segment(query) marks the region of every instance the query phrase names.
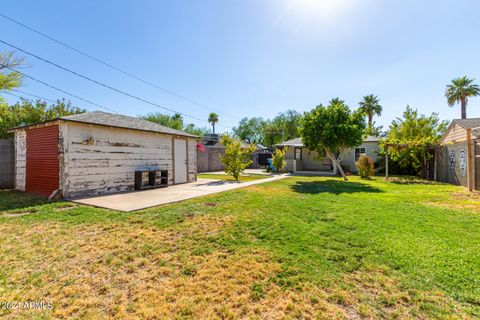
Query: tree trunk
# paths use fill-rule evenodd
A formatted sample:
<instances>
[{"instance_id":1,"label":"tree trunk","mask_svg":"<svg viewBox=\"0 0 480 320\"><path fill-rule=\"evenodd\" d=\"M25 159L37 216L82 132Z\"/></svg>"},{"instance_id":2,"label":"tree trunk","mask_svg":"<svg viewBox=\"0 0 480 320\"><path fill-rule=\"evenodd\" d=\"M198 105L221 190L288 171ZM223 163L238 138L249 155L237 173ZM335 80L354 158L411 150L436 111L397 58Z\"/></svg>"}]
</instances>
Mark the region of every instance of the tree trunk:
<instances>
[{"instance_id":1,"label":"tree trunk","mask_svg":"<svg viewBox=\"0 0 480 320\"><path fill-rule=\"evenodd\" d=\"M335 169L336 167L342 176L344 180L344 181L348 181L348 179L340 164L340 163L338 160L331 152L327 151L326 153L328 158L331 160L334 166Z\"/></svg>"},{"instance_id":2,"label":"tree trunk","mask_svg":"<svg viewBox=\"0 0 480 320\"><path fill-rule=\"evenodd\" d=\"M213 133L214 135L215 133L215 123L212 123Z\"/></svg>"},{"instance_id":3,"label":"tree trunk","mask_svg":"<svg viewBox=\"0 0 480 320\"><path fill-rule=\"evenodd\" d=\"M370 129L372 126L373 118L373 114L369 113L368 116L368 125Z\"/></svg>"},{"instance_id":4,"label":"tree trunk","mask_svg":"<svg viewBox=\"0 0 480 320\"><path fill-rule=\"evenodd\" d=\"M461 119L466 119L467 117L466 108L467 104L466 99L465 97L462 97L461 102Z\"/></svg>"},{"instance_id":5,"label":"tree trunk","mask_svg":"<svg viewBox=\"0 0 480 320\"><path fill-rule=\"evenodd\" d=\"M340 172L344 180L344 181L348 181L348 179L340 164L340 161L339 163L336 159L335 161L337 165L338 169Z\"/></svg>"}]
</instances>

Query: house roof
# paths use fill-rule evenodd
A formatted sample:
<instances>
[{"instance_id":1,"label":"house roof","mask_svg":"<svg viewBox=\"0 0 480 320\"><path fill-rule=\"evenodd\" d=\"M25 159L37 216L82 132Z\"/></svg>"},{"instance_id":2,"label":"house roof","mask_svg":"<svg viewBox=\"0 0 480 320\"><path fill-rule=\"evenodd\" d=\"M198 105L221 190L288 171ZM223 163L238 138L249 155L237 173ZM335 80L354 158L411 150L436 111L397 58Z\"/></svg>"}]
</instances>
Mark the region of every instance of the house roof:
<instances>
[{"instance_id":1,"label":"house roof","mask_svg":"<svg viewBox=\"0 0 480 320\"><path fill-rule=\"evenodd\" d=\"M302 140L302 138L294 138L296 139L292 139L279 144L276 144L276 146L287 146L298 147L302 147L304 146Z\"/></svg>"},{"instance_id":2,"label":"house roof","mask_svg":"<svg viewBox=\"0 0 480 320\"><path fill-rule=\"evenodd\" d=\"M280 146L299 147L304 147L304 145L302 141L302 138L295 138L276 145L276 146ZM363 142L379 142L380 140L380 138L374 136L370 136L370 135L366 137Z\"/></svg>"},{"instance_id":3,"label":"house roof","mask_svg":"<svg viewBox=\"0 0 480 320\"><path fill-rule=\"evenodd\" d=\"M89 124L93 124L114 127L160 133L184 136L197 138L197 136L157 124L153 122L134 117L98 111L94 111L75 115L59 117L45 122L49 122L59 120ZM29 127L38 124L33 124L15 128L11 130Z\"/></svg>"}]
</instances>

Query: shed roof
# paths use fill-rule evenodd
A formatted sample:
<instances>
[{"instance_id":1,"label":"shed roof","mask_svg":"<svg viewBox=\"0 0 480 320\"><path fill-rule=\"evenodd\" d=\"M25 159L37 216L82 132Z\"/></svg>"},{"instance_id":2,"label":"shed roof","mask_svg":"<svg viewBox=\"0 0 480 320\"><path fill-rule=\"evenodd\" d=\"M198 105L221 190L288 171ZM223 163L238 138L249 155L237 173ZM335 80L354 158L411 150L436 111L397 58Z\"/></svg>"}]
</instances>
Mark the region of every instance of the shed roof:
<instances>
[{"instance_id":1,"label":"shed roof","mask_svg":"<svg viewBox=\"0 0 480 320\"><path fill-rule=\"evenodd\" d=\"M456 119L452 120L452 121L443 135L440 141L440 143L444 143L451 133L453 128L457 125L462 128L466 130L471 128L471 132L472 136L476 137L480 137L480 118L471 118L469 119Z\"/></svg>"},{"instance_id":2,"label":"shed roof","mask_svg":"<svg viewBox=\"0 0 480 320\"><path fill-rule=\"evenodd\" d=\"M93 124L114 127L129 129L152 132L192 137L196 138L199 136L194 135L157 124L153 122L134 117L98 111L94 111L75 115L59 117L45 122L49 122L59 120L83 123L88 124ZM14 129L24 128L32 126L37 124L33 124L15 128Z\"/></svg>"},{"instance_id":3,"label":"shed roof","mask_svg":"<svg viewBox=\"0 0 480 320\"><path fill-rule=\"evenodd\" d=\"M465 129L470 129L479 128L480 126L480 118L472 118L468 119L456 119L452 120L452 124L457 124Z\"/></svg>"},{"instance_id":4,"label":"shed roof","mask_svg":"<svg viewBox=\"0 0 480 320\"><path fill-rule=\"evenodd\" d=\"M280 146L299 147L304 147L304 145L302 141L302 138L296 138L284 142L282 143L276 144L276 146ZM378 142L381 140L377 137L373 136L371 136L370 135L366 137L363 142Z\"/></svg>"}]
</instances>

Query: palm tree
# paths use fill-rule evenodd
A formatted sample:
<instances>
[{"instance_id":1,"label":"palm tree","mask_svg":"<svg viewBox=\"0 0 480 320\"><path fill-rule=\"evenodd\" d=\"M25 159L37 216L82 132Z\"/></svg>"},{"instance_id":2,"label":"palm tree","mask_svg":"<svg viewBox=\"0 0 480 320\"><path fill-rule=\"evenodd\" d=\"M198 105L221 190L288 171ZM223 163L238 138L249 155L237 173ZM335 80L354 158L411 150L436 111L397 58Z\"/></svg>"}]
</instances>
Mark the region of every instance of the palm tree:
<instances>
[{"instance_id":1,"label":"palm tree","mask_svg":"<svg viewBox=\"0 0 480 320\"><path fill-rule=\"evenodd\" d=\"M371 129L373 124L373 116L376 115L380 116L382 112L383 109L379 102L379 101L378 97L372 94L363 97L363 101L359 102L360 110L367 115L368 119L368 128Z\"/></svg>"},{"instance_id":2,"label":"palm tree","mask_svg":"<svg viewBox=\"0 0 480 320\"><path fill-rule=\"evenodd\" d=\"M213 134L215 134L215 125L219 120L218 114L214 113L210 113L208 118L208 122L211 123L213 130Z\"/></svg>"},{"instance_id":3,"label":"palm tree","mask_svg":"<svg viewBox=\"0 0 480 320\"><path fill-rule=\"evenodd\" d=\"M467 75L459 78L453 79L450 84L446 86L445 96L450 107L452 107L459 102L461 106L461 119L467 119L466 109L469 97L474 97L480 95L480 87L479 85L472 83L476 80L467 78Z\"/></svg>"},{"instance_id":4,"label":"palm tree","mask_svg":"<svg viewBox=\"0 0 480 320\"><path fill-rule=\"evenodd\" d=\"M336 105L340 104L341 105L345 103L345 101L340 99L339 97L335 97L337 98L333 98L329 101L330 105Z\"/></svg>"}]
</instances>

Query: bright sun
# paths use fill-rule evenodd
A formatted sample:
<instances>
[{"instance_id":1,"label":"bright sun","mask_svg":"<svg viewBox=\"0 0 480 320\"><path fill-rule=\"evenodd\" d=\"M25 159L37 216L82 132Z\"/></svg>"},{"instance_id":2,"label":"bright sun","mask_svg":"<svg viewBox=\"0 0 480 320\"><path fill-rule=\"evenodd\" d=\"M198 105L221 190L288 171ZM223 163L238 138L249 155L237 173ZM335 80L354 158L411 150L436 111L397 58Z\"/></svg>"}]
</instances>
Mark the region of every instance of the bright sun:
<instances>
[{"instance_id":1,"label":"bright sun","mask_svg":"<svg viewBox=\"0 0 480 320\"><path fill-rule=\"evenodd\" d=\"M296 11L304 15L317 17L317 18L329 20L345 13L351 10L355 5L356 0L293 0L291 3L291 10Z\"/></svg>"}]
</instances>

